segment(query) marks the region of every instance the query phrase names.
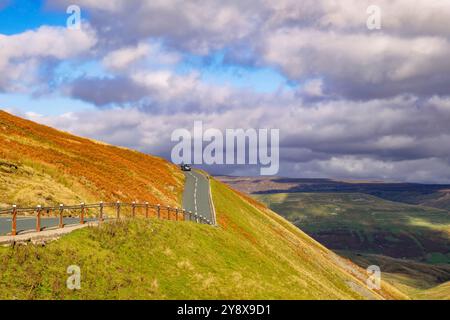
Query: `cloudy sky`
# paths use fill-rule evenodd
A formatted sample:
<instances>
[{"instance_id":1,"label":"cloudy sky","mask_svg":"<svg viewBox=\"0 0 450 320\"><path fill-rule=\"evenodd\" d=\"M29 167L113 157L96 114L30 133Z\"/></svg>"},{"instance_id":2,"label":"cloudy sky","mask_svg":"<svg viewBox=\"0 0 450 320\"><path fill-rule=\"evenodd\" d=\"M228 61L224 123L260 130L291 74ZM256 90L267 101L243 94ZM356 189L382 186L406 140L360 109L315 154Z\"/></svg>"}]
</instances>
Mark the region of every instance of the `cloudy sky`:
<instances>
[{"instance_id":1,"label":"cloudy sky","mask_svg":"<svg viewBox=\"0 0 450 320\"><path fill-rule=\"evenodd\" d=\"M170 140L172 130L179 128L192 128L194 121L201 120L207 128L280 128L280 175L294 177L324 177L449 183L450 176L450 0L192 0L0 0L0 108L76 134L136 149L168 158L174 144ZM67 7L73 3L81 8L82 25L76 30L67 28ZM253 167L210 167L214 173L255 174L260 171ZM370 30L366 24L373 11L366 11L373 4L381 9L381 29Z\"/></svg>"}]
</instances>

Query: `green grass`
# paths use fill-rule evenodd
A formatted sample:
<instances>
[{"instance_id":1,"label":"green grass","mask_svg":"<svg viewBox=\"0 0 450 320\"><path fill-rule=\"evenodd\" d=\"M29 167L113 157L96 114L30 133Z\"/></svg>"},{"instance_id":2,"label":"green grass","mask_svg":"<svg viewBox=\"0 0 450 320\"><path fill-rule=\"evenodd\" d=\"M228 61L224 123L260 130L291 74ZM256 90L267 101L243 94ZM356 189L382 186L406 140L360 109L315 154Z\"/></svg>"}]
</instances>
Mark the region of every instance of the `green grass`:
<instances>
[{"instance_id":1,"label":"green grass","mask_svg":"<svg viewBox=\"0 0 450 320\"><path fill-rule=\"evenodd\" d=\"M448 280L450 272L450 265L446 264L438 264L432 265L423 262L419 262L412 260L398 259L385 256L351 252L352 251L337 251L341 255L347 257L364 268L374 264L378 265L382 271L382 278L393 284L413 298L424 298L424 293L428 292L437 287Z\"/></svg>"},{"instance_id":2,"label":"green grass","mask_svg":"<svg viewBox=\"0 0 450 320\"><path fill-rule=\"evenodd\" d=\"M99 228L87 228L72 233L43 247L31 245L0 249L0 298L5 299L362 299L363 281L346 271L343 266L355 268L310 238L275 214L240 196L223 185L214 181L212 187L220 228L188 222L178 222L138 219L103 225ZM80 265L82 279L80 291L71 291L65 287L68 265ZM406 298L401 294L385 283L382 292L368 292L373 298ZM359 286L361 290L353 290L350 285Z\"/></svg>"},{"instance_id":3,"label":"green grass","mask_svg":"<svg viewBox=\"0 0 450 320\"><path fill-rule=\"evenodd\" d=\"M426 297L425 292L433 289L442 283L450 280L450 256L448 248L450 241L450 213L444 210L387 201L370 195L355 193L294 193L284 194L255 195L256 198L266 203L271 209L285 217L314 238L328 247L336 250L364 268L372 264L379 265L386 278L411 297L422 298ZM448 286L438 292L442 293Z\"/></svg>"},{"instance_id":4,"label":"green grass","mask_svg":"<svg viewBox=\"0 0 450 320\"><path fill-rule=\"evenodd\" d=\"M367 253L384 254L399 258L405 257L425 260L428 253L436 252L445 254L448 250L448 243L450 239L450 215L448 211L387 201L370 195L354 193L347 194L341 193L295 193L287 194L254 195L255 197L268 205L271 209L287 218L300 228L332 249L347 250L359 250Z\"/></svg>"}]
</instances>

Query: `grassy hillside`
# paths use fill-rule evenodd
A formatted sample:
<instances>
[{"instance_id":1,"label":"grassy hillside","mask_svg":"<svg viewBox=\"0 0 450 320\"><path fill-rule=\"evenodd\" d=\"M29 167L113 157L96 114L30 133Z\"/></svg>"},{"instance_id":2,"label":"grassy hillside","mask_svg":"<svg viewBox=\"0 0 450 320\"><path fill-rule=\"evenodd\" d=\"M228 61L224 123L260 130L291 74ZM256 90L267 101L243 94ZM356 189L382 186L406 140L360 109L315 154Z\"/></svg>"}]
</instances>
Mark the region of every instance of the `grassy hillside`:
<instances>
[{"instance_id":1,"label":"grassy hillside","mask_svg":"<svg viewBox=\"0 0 450 320\"><path fill-rule=\"evenodd\" d=\"M357 264L365 268L370 265L379 265L382 271L382 278L387 281L393 284L409 296L416 299L450 299L450 288L448 285L450 277L450 264L431 264L404 259L398 259L386 256L351 252L352 251L338 251L339 254L347 257Z\"/></svg>"},{"instance_id":2,"label":"grassy hillside","mask_svg":"<svg viewBox=\"0 0 450 320\"><path fill-rule=\"evenodd\" d=\"M0 110L0 208L16 203L23 206L40 204L45 205L56 205L60 203L78 203L82 201L131 201L135 200L166 203L172 205L180 205L184 178L176 166L170 164L162 159L123 148L108 145L87 139L78 137L13 116Z\"/></svg>"},{"instance_id":3,"label":"grassy hillside","mask_svg":"<svg viewBox=\"0 0 450 320\"><path fill-rule=\"evenodd\" d=\"M417 293L416 296L419 299L430 300L450 300L450 282L447 282L440 285L430 289L420 292Z\"/></svg>"},{"instance_id":4,"label":"grassy hillside","mask_svg":"<svg viewBox=\"0 0 450 320\"><path fill-rule=\"evenodd\" d=\"M186 222L159 221L155 219L127 221L116 224L106 224L100 228L90 228L77 231L44 247L26 246L0 249L0 298L43 298L84 299L89 298L154 299L340 299L387 298L407 298L384 282L381 292L370 291L364 287L365 272L349 262L337 256L316 242L286 221L254 201L231 190L219 182L213 181L212 188L220 228ZM71 264L80 265L82 274L82 290L73 292L65 289L66 269Z\"/></svg>"},{"instance_id":5,"label":"grassy hillside","mask_svg":"<svg viewBox=\"0 0 450 320\"><path fill-rule=\"evenodd\" d=\"M348 261L337 256L289 223L254 200L232 190L213 179L212 188L219 227L180 222L138 219L105 224L101 227L78 230L56 241L43 246L30 245L0 248L0 298L37 299L114 299L200 299L204 298L249 299L356 299L407 298L385 282L381 291L371 291L365 288L366 272ZM178 205L183 185L183 176L176 167L159 158L81 138L0 112L0 185L2 206L16 203L20 205L70 203L80 201L117 200L143 200ZM82 290L70 291L65 287L69 265L79 265L82 273Z\"/></svg>"},{"instance_id":6,"label":"grassy hillside","mask_svg":"<svg viewBox=\"0 0 450 320\"><path fill-rule=\"evenodd\" d=\"M256 198L264 202L273 210L278 212L321 243L347 257L364 268L373 264L379 265L385 277L412 297L423 298L430 292L429 298L434 297L432 290L435 286L441 296L447 287L440 287L441 284L450 280L450 213L444 210L387 201L367 194L351 193L281 193L277 194L255 195Z\"/></svg>"},{"instance_id":7,"label":"grassy hillside","mask_svg":"<svg viewBox=\"0 0 450 320\"><path fill-rule=\"evenodd\" d=\"M448 210L450 209L450 185L425 184L409 183L388 183L377 181L345 180L321 179L286 178L274 177L242 177L220 176L219 179L239 190L252 194L296 193L357 193L370 195L387 200L409 204L431 207Z\"/></svg>"},{"instance_id":8,"label":"grassy hillside","mask_svg":"<svg viewBox=\"0 0 450 320\"><path fill-rule=\"evenodd\" d=\"M371 253L378 253L399 258L417 258L426 259L431 262L439 256L443 262L450 262L450 253L447 257L450 235L450 215L448 211L387 201L370 195L354 193L347 194L339 193L291 193L287 194L257 195L257 198L268 204L271 209L280 213L313 237L333 249L350 250L356 250Z\"/></svg>"}]
</instances>

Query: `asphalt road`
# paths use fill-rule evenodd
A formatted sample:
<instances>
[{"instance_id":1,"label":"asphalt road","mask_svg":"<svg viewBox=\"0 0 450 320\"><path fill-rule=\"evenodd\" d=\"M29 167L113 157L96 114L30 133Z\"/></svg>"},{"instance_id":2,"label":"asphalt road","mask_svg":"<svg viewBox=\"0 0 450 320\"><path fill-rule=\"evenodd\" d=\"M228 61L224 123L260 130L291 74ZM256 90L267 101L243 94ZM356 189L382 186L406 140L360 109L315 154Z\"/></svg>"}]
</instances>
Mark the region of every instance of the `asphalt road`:
<instances>
[{"instance_id":1,"label":"asphalt road","mask_svg":"<svg viewBox=\"0 0 450 320\"><path fill-rule=\"evenodd\" d=\"M202 174L193 170L193 171L184 172L186 178L185 182L185 186L183 196L183 206L187 211L191 211L205 217L212 222L213 220L213 216L209 201L209 180Z\"/></svg>"},{"instance_id":2,"label":"asphalt road","mask_svg":"<svg viewBox=\"0 0 450 320\"><path fill-rule=\"evenodd\" d=\"M195 171L191 171L189 172L184 172L186 177L183 198L183 205L184 209L205 217L212 222L214 221L211 207L209 201L209 194L210 190L209 185L209 181L205 175ZM36 227L36 217L17 216L17 231L19 234L27 231L34 231ZM0 219L0 235L6 235L10 233L12 224L11 217L3 216ZM59 217L41 217L41 229L46 229L56 227L59 225ZM75 217L76 218L64 218L64 225L75 225L79 223L79 218ZM85 218L86 222L97 220L95 219L89 219Z\"/></svg>"},{"instance_id":3,"label":"asphalt road","mask_svg":"<svg viewBox=\"0 0 450 320\"><path fill-rule=\"evenodd\" d=\"M17 231L19 234L25 231L34 231L36 227L36 217L23 217L17 216ZM11 232L12 222L10 217L0 217L0 235L6 235ZM41 227L43 230L47 228L57 227L59 224L59 217L41 217ZM65 225L79 224L79 218L64 218L63 221ZM96 219L85 219L86 222L93 221Z\"/></svg>"}]
</instances>

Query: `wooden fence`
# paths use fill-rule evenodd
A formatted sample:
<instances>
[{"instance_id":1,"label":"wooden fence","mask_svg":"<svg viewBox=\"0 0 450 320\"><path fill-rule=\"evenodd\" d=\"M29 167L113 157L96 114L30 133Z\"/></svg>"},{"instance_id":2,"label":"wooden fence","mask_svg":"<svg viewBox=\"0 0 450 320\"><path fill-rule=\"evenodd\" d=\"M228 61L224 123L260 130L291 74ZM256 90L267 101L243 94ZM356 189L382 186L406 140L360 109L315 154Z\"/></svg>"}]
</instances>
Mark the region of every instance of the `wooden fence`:
<instances>
[{"instance_id":1,"label":"wooden fence","mask_svg":"<svg viewBox=\"0 0 450 320\"><path fill-rule=\"evenodd\" d=\"M64 218L71 218L78 215L79 220L79 224L85 224L87 220L92 219L101 223L106 220L119 219L124 216L128 216L135 217L139 211L147 218L152 216L161 219L179 221L191 221L203 224L213 224L210 220L201 215L183 209L175 208L168 206L154 205L147 202L141 203L134 202L130 203L124 203L117 201L118 202L106 203L101 202L95 204L65 205L61 204L55 207L44 207L39 205L35 207L18 207L14 205L10 208L0 210L0 215L11 215L11 235L15 236L18 232L17 227L17 217L23 215L36 217L36 229L31 229L37 232L42 231L41 222L42 217L55 217L59 218L57 228L64 228ZM129 209L130 213L124 213L122 209ZM21 230L25 232L30 230Z\"/></svg>"}]
</instances>

